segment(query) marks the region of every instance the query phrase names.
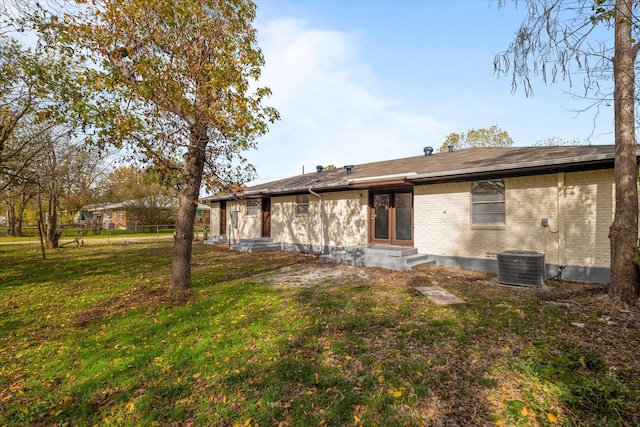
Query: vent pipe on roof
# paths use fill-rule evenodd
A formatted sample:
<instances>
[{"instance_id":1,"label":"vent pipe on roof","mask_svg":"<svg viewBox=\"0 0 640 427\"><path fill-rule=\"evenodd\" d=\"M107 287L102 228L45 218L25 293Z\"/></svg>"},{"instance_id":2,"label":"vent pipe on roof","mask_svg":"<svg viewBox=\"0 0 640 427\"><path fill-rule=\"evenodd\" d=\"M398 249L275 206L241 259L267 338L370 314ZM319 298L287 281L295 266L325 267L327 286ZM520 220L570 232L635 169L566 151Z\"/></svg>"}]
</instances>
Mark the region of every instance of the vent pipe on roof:
<instances>
[{"instance_id":1,"label":"vent pipe on roof","mask_svg":"<svg viewBox=\"0 0 640 427\"><path fill-rule=\"evenodd\" d=\"M323 166L321 165L317 165L316 168L317 172L319 173L323 171Z\"/></svg>"},{"instance_id":2,"label":"vent pipe on roof","mask_svg":"<svg viewBox=\"0 0 640 427\"><path fill-rule=\"evenodd\" d=\"M351 176L354 165L345 165L344 168L346 170L346 174Z\"/></svg>"},{"instance_id":3,"label":"vent pipe on roof","mask_svg":"<svg viewBox=\"0 0 640 427\"><path fill-rule=\"evenodd\" d=\"M452 144L448 144L447 149L448 147L448 152L450 153L454 151L454 145Z\"/></svg>"},{"instance_id":4,"label":"vent pipe on roof","mask_svg":"<svg viewBox=\"0 0 640 427\"><path fill-rule=\"evenodd\" d=\"M433 152L433 147L428 146L423 149L425 156L431 156Z\"/></svg>"}]
</instances>

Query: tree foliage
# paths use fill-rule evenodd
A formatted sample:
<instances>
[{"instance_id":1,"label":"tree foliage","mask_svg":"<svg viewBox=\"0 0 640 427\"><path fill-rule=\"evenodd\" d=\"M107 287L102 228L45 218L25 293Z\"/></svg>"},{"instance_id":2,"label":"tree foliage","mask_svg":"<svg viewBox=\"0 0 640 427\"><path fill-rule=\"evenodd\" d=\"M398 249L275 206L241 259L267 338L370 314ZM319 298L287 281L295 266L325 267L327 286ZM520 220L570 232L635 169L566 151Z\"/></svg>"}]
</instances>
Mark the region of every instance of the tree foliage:
<instances>
[{"instance_id":1,"label":"tree foliage","mask_svg":"<svg viewBox=\"0 0 640 427\"><path fill-rule=\"evenodd\" d=\"M539 140L534 143L533 146L558 146L577 145L581 145L581 141L577 139L567 140L563 139L559 137L553 137L542 140Z\"/></svg>"},{"instance_id":2,"label":"tree foliage","mask_svg":"<svg viewBox=\"0 0 640 427\"><path fill-rule=\"evenodd\" d=\"M154 168L150 168L146 170L133 166L124 166L115 170L108 175L102 187L102 201L114 203L125 202L125 208L131 217L143 224L165 224L169 222L171 216L177 208L176 201L177 189L166 184L170 181Z\"/></svg>"},{"instance_id":3,"label":"tree foliage","mask_svg":"<svg viewBox=\"0 0 640 427\"><path fill-rule=\"evenodd\" d=\"M98 170L99 158L96 151L81 146L73 142L68 132L60 131L56 132L48 132L40 136L46 140L45 149L39 154L34 176L38 189L40 208L43 213L41 217L45 226L45 237L48 248L57 248L60 235L59 228L61 210L73 214L79 211L81 207L93 201L91 197L91 188Z\"/></svg>"},{"instance_id":4,"label":"tree foliage","mask_svg":"<svg viewBox=\"0 0 640 427\"><path fill-rule=\"evenodd\" d=\"M507 132L501 129L496 124L489 128L471 129L464 133L450 133L439 148L439 152L447 152L450 146L455 150L460 149L476 147L508 147L513 145L513 141Z\"/></svg>"},{"instance_id":5,"label":"tree foliage","mask_svg":"<svg viewBox=\"0 0 640 427\"><path fill-rule=\"evenodd\" d=\"M496 56L494 64L497 72L511 75L513 90L522 84L527 95L532 93L531 77L541 77L546 83L553 83L562 78L574 87L574 76L580 76L585 97L590 97L594 106L609 102L613 93L615 125L615 190L616 196L614 220L610 228L611 256L611 283L609 296L613 301L627 305L636 305L638 296L638 271L635 261L635 248L638 244L638 174L636 158L635 111L635 101L637 55L640 48L640 25L636 2L628 0L526 0L527 16L518 31L514 40L505 52Z\"/></svg>"},{"instance_id":6,"label":"tree foliage","mask_svg":"<svg viewBox=\"0 0 640 427\"><path fill-rule=\"evenodd\" d=\"M256 138L266 132L268 123L278 119L277 111L262 104L271 91L256 85L264 60L256 40L256 32L252 25L256 10L255 5L249 0L194 0L160 2L139 0L97 1L88 3L79 1L77 10L52 16L39 27L50 43L68 46L96 62L85 74L85 81L94 96L78 101L75 111L79 120L84 120L95 127L94 141L101 145L129 146L134 153L163 168L176 168L182 179L170 290L190 288L190 264L194 222L202 179L213 189L247 179L252 171L241 156L242 151L255 146ZM41 9L36 16L47 14Z\"/></svg>"}]
</instances>

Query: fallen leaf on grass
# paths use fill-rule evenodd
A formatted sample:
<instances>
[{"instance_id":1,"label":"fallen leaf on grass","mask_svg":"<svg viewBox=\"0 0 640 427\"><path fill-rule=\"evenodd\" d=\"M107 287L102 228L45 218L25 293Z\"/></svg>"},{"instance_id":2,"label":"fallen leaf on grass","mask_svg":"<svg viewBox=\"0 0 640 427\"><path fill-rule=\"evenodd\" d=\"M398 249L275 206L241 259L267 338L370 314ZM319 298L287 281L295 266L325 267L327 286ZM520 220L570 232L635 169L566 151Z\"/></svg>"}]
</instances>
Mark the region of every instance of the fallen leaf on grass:
<instances>
[{"instance_id":1,"label":"fallen leaf on grass","mask_svg":"<svg viewBox=\"0 0 640 427\"><path fill-rule=\"evenodd\" d=\"M401 397L403 393L401 390L396 390L392 388L390 388L389 390L388 388L388 393L394 397L397 398Z\"/></svg>"}]
</instances>

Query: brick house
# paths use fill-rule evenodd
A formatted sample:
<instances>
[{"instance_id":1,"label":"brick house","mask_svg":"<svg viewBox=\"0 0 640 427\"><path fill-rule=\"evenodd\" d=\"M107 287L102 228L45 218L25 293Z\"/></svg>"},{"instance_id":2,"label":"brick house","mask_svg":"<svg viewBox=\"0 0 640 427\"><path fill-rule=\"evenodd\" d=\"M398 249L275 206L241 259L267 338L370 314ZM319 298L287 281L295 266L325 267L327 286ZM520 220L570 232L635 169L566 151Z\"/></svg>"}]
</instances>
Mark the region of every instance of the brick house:
<instances>
[{"instance_id":1,"label":"brick house","mask_svg":"<svg viewBox=\"0 0 640 427\"><path fill-rule=\"evenodd\" d=\"M400 269L408 269L425 262L497 272L499 255L507 250L544 254L545 277L560 277L567 280L605 282L609 281L610 247L608 233L614 214L614 146L593 146L475 148L439 153L427 147L420 156L356 165L330 170L322 170L250 187L236 193L217 195L204 199L211 207L211 230L214 241L229 241L239 250L293 250L320 254L325 261L385 266L366 254L371 248L384 249L391 258L409 257Z\"/></svg>"}]
</instances>

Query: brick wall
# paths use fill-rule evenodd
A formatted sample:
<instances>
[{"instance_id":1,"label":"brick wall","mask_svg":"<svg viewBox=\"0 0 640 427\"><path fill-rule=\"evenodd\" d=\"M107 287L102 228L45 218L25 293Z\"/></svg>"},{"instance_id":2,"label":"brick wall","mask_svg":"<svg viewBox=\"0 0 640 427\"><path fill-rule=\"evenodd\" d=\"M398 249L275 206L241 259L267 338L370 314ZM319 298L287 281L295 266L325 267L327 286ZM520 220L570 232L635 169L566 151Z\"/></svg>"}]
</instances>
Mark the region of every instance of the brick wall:
<instances>
[{"instance_id":1,"label":"brick wall","mask_svg":"<svg viewBox=\"0 0 640 427\"><path fill-rule=\"evenodd\" d=\"M260 205L258 203L258 210L256 215L247 215L246 202L245 200L240 200L236 201L231 201L227 202L227 227L231 226L231 233L228 237L233 240L240 239L257 238L261 237L261 227L262 219ZM231 219L231 211L238 211L238 227L234 229Z\"/></svg>"},{"instance_id":2,"label":"brick wall","mask_svg":"<svg viewBox=\"0 0 640 427\"><path fill-rule=\"evenodd\" d=\"M497 253L507 250L530 250L546 254L546 263L595 267L609 267L609 250L608 229L612 221L614 201L613 170L554 174L505 179L505 198L506 220L504 226L471 225L470 182L417 186L415 190L415 245L421 253L443 256L482 259L494 259ZM541 218L548 218L549 227L542 227ZM564 253L560 253L563 237L564 241ZM564 224L560 215L564 210Z\"/></svg>"},{"instance_id":3,"label":"brick wall","mask_svg":"<svg viewBox=\"0 0 640 427\"><path fill-rule=\"evenodd\" d=\"M273 241L301 245L340 247L366 245L368 237L368 224L367 220L368 204L368 194L366 190L322 193L322 218L320 214L320 199L316 196L309 193L309 212L305 214L296 213L296 196L272 197L271 213L272 223L271 229Z\"/></svg>"},{"instance_id":4,"label":"brick wall","mask_svg":"<svg viewBox=\"0 0 640 427\"><path fill-rule=\"evenodd\" d=\"M568 173L565 177L566 243L566 252L567 264L572 265L599 266L610 266L610 242L608 237L609 229L614 217L615 197L614 173L612 169L603 171Z\"/></svg>"},{"instance_id":5,"label":"brick wall","mask_svg":"<svg viewBox=\"0 0 640 427\"><path fill-rule=\"evenodd\" d=\"M228 232L220 233L220 215L221 217L220 202L215 202L210 204L211 208L210 215L210 235L215 236L222 234L226 234Z\"/></svg>"}]
</instances>

